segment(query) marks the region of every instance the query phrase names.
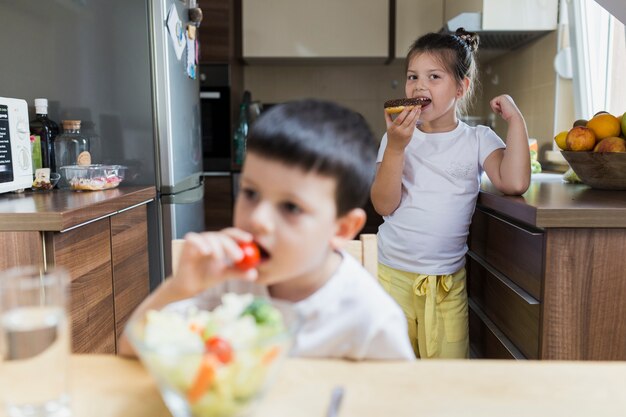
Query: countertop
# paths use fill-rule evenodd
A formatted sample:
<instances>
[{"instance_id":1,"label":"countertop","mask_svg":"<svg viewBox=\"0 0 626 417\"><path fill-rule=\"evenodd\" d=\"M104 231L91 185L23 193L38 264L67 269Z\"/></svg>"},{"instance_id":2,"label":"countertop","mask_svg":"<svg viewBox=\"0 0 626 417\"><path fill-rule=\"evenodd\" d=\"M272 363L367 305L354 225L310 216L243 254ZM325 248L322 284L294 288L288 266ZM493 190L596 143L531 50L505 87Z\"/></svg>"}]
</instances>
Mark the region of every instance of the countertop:
<instances>
[{"instance_id":1,"label":"countertop","mask_svg":"<svg viewBox=\"0 0 626 417\"><path fill-rule=\"evenodd\" d=\"M153 200L157 194L154 186L128 186L108 190L87 192L76 192L69 190L55 190L48 192L27 191L19 194L7 193L0 195L0 231L62 231L77 225L114 214L119 211Z\"/></svg>"},{"instance_id":2,"label":"countertop","mask_svg":"<svg viewBox=\"0 0 626 417\"><path fill-rule=\"evenodd\" d=\"M477 203L480 206L502 213L511 218L538 228L626 228L626 191L610 191L593 189L586 185L565 183L562 179L562 174L532 174L531 184L527 192L521 196L506 196L501 193L484 177Z\"/></svg>"},{"instance_id":3,"label":"countertop","mask_svg":"<svg viewBox=\"0 0 626 417\"><path fill-rule=\"evenodd\" d=\"M425 416L435 417L448 416L514 417L519 416L623 416L626 409L626 362L482 361L478 360L394 362L354 362L333 360L287 359L275 383L252 416L291 417L324 417L333 387L340 385L344 387L345 393L338 417ZM75 416L106 417L166 417L170 416L159 395L155 383L138 361L107 355L71 355L71 392Z\"/></svg>"}]
</instances>

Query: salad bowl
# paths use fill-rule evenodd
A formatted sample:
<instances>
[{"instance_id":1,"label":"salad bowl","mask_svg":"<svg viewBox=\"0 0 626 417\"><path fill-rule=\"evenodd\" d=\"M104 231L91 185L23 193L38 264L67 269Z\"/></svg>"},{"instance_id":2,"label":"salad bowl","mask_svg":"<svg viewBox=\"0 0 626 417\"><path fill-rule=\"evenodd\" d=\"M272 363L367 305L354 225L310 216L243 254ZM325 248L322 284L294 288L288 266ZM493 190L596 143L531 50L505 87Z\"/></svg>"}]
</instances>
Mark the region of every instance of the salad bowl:
<instances>
[{"instance_id":1,"label":"salad bowl","mask_svg":"<svg viewBox=\"0 0 626 417\"><path fill-rule=\"evenodd\" d=\"M301 321L292 304L250 294L227 293L222 295L213 293L205 293L195 298L173 303L158 311L150 311L130 322L125 331L141 361L157 382L163 400L174 417L237 417L246 415L251 412L273 380L283 360L288 354Z\"/></svg>"}]
</instances>

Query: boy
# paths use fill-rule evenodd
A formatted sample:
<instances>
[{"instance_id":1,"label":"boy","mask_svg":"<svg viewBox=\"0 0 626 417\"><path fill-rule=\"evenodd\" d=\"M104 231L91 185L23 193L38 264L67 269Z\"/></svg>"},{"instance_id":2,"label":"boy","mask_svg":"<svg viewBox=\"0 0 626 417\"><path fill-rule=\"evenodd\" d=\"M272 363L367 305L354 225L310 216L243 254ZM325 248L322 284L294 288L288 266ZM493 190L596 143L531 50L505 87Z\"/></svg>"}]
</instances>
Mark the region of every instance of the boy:
<instances>
[{"instance_id":1,"label":"boy","mask_svg":"<svg viewBox=\"0 0 626 417\"><path fill-rule=\"evenodd\" d=\"M304 319L292 352L292 356L354 359L413 359L414 355L408 337L402 311L360 264L339 248L362 229L366 216L362 207L367 197L373 176L377 145L369 128L361 116L338 105L318 100L301 100L274 107L255 122L247 141L247 156L242 170L240 189L234 211L234 227L222 231L187 235L175 276L167 280L142 303L135 314L193 296L226 280L235 279L251 281L266 286L270 296L293 302ZM256 268L241 271L231 266L244 256L237 242L252 242L260 246L261 262ZM124 337L119 351L123 354L131 354L132 350Z\"/></svg>"}]
</instances>

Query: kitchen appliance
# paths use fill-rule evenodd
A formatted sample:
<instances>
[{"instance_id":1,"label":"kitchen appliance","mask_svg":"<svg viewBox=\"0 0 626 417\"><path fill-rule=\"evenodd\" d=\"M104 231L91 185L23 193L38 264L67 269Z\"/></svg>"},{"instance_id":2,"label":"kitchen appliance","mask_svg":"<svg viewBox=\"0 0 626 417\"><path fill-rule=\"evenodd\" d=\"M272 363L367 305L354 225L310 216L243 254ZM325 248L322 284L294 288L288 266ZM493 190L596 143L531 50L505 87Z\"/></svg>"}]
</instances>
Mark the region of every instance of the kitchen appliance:
<instances>
[{"instance_id":1,"label":"kitchen appliance","mask_svg":"<svg viewBox=\"0 0 626 417\"><path fill-rule=\"evenodd\" d=\"M171 238L180 238L190 231L202 231L204 227L204 211L202 173L202 150L200 130L199 80L191 78L195 56L194 43L188 36L189 8L196 7L195 0L121 0L99 1L65 0L19 2L0 0L0 48L3 52L0 68L2 76L2 94L25 98L31 104L35 98L44 96L49 99L49 117L54 120L76 119L92 123L101 142L100 157L91 163L118 164L128 167L122 187L129 185L155 185L158 199L148 205L148 231L151 287L158 285L171 270Z\"/></svg>"},{"instance_id":2,"label":"kitchen appliance","mask_svg":"<svg viewBox=\"0 0 626 417\"><path fill-rule=\"evenodd\" d=\"M479 50L497 50L506 51L515 49L557 28L558 0L483 0L479 2L446 2L445 16L446 22L441 32L452 33L458 28L463 27L466 31L479 33L480 38Z\"/></svg>"},{"instance_id":3,"label":"kitchen appliance","mask_svg":"<svg viewBox=\"0 0 626 417\"><path fill-rule=\"evenodd\" d=\"M224 171L229 171L231 167L232 143L231 113L230 100L229 72L228 65L203 65L200 69L200 92L203 162L203 168L205 172Z\"/></svg>"},{"instance_id":4,"label":"kitchen appliance","mask_svg":"<svg viewBox=\"0 0 626 417\"><path fill-rule=\"evenodd\" d=\"M0 193L18 190L30 187L33 180L31 150L27 104L25 100L0 97Z\"/></svg>"}]
</instances>

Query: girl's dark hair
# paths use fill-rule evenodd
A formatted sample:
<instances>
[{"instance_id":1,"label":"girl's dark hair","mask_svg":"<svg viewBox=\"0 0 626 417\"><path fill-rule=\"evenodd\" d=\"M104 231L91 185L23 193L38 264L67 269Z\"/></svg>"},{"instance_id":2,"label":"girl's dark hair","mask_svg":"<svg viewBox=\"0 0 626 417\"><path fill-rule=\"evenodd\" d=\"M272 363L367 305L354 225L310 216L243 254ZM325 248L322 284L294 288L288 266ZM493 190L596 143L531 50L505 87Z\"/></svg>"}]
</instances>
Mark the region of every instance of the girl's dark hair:
<instances>
[{"instance_id":1,"label":"girl's dark hair","mask_svg":"<svg viewBox=\"0 0 626 417\"><path fill-rule=\"evenodd\" d=\"M301 168L305 172L315 172L335 179L337 215L341 216L354 208L361 207L365 204L374 175L377 144L373 134L364 118L358 113L331 102L313 99L305 99L274 106L260 117L251 128L247 141L247 152L292 166Z\"/></svg>"},{"instance_id":2,"label":"girl's dark hair","mask_svg":"<svg viewBox=\"0 0 626 417\"><path fill-rule=\"evenodd\" d=\"M454 34L440 33L427 33L416 40L409 49L406 60L406 67L407 71L411 59L417 55L423 53L429 53L439 57L447 70L454 75L456 82L461 84L465 77L470 79L470 86L461 105L461 109L464 111L471 101L478 81L477 76L477 67L474 55L478 48L479 42L479 37L476 33L468 32L463 28L458 28Z\"/></svg>"}]
</instances>

